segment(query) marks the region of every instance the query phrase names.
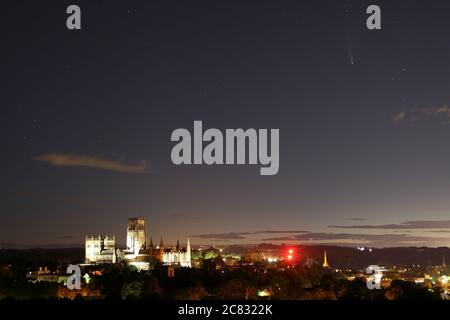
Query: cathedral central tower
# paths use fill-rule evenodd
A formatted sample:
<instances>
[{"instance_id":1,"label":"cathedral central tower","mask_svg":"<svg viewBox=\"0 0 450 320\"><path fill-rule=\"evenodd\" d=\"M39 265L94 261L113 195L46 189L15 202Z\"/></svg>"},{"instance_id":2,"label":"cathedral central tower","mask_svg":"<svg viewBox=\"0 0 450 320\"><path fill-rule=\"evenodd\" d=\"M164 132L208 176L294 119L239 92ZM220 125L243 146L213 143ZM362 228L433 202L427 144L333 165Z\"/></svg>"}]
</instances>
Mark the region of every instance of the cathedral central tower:
<instances>
[{"instance_id":1,"label":"cathedral central tower","mask_svg":"<svg viewBox=\"0 0 450 320\"><path fill-rule=\"evenodd\" d=\"M127 250L132 251L135 255L139 254L140 249L146 249L147 235L147 228L145 218L137 217L131 217L128 219L127 236Z\"/></svg>"}]
</instances>

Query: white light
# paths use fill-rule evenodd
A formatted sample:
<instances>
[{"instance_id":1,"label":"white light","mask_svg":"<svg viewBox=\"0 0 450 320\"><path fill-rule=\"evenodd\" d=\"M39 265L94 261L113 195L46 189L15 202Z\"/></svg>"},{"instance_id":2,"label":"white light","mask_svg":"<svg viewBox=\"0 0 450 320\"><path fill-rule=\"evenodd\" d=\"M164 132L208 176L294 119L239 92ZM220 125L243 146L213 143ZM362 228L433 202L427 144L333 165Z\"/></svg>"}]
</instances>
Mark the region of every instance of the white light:
<instances>
[{"instance_id":1,"label":"white light","mask_svg":"<svg viewBox=\"0 0 450 320\"><path fill-rule=\"evenodd\" d=\"M267 290L262 290L258 291L258 296L261 297L265 297L270 296L270 292Z\"/></svg>"}]
</instances>

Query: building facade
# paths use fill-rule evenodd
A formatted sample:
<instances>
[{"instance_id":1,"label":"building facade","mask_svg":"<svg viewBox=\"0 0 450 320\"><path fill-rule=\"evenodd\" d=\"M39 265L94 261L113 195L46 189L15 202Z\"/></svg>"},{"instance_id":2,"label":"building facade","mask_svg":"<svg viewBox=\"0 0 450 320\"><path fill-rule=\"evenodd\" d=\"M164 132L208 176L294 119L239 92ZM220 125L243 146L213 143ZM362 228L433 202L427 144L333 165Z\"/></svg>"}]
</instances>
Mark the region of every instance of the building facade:
<instances>
[{"instance_id":1,"label":"building facade","mask_svg":"<svg viewBox=\"0 0 450 320\"><path fill-rule=\"evenodd\" d=\"M85 263L116 263L115 238L114 236L107 236L99 235L97 236L87 236L85 243Z\"/></svg>"},{"instance_id":2,"label":"building facade","mask_svg":"<svg viewBox=\"0 0 450 320\"><path fill-rule=\"evenodd\" d=\"M165 249L163 247L163 253L161 261L165 265L172 266L191 267L191 252L190 241L188 237L186 248L180 248L179 242L177 240L177 244L175 248Z\"/></svg>"},{"instance_id":3,"label":"building facade","mask_svg":"<svg viewBox=\"0 0 450 320\"><path fill-rule=\"evenodd\" d=\"M141 249L145 249L147 245L147 229L146 222L145 218L137 217L131 217L128 219L127 236L127 240L126 244L127 248L127 251L132 252L136 255L138 255Z\"/></svg>"}]
</instances>

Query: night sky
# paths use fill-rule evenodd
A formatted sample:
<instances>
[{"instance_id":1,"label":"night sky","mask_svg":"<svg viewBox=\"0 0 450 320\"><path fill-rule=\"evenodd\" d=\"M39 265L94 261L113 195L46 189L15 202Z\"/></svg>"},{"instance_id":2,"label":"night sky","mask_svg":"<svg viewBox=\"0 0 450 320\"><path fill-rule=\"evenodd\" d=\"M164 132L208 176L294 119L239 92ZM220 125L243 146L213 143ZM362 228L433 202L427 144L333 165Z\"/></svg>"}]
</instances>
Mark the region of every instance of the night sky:
<instances>
[{"instance_id":1,"label":"night sky","mask_svg":"<svg viewBox=\"0 0 450 320\"><path fill-rule=\"evenodd\" d=\"M248 0L182 1L39 1L1 0L0 37L1 78L0 243L3 247L82 244L87 234L114 234L124 244L128 216L146 216L154 242L162 235L168 244L190 236L193 244L266 242L360 244L373 246L450 245L450 0L404 1L252 1ZM230 166L175 166L170 159L172 131L178 128L193 130L193 120L202 120L204 128L280 128L280 170L276 176L260 176L258 165ZM382 30L369 31L366 27L366 7L372 3L382 7ZM66 7L72 3L81 6L82 30L69 31L66 27Z\"/></svg>"}]
</instances>

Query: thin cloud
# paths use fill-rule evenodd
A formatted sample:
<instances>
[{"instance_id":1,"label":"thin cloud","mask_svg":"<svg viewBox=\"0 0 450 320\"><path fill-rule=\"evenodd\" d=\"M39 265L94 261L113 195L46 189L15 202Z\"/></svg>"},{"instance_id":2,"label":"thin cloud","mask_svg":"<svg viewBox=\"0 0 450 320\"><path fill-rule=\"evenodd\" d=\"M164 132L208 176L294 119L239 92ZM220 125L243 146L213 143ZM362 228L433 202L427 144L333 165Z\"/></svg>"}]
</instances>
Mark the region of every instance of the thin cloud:
<instances>
[{"instance_id":1,"label":"thin cloud","mask_svg":"<svg viewBox=\"0 0 450 320\"><path fill-rule=\"evenodd\" d=\"M73 154L53 153L49 153L40 155L34 158L34 160L48 163L54 166L63 166L86 167L101 169L111 171L126 173L132 173L143 174L148 173L148 166L146 161L142 161L136 164L128 164L117 161L105 159L94 155L81 155Z\"/></svg>"},{"instance_id":2,"label":"thin cloud","mask_svg":"<svg viewBox=\"0 0 450 320\"><path fill-rule=\"evenodd\" d=\"M241 234L246 234L244 233L228 232L230 233L224 233L208 234L204 234L194 235L191 237L207 239L224 240L238 240L247 239Z\"/></svg>"},{"instance_id":3,"label":"thin cloud","mask_svg":"<svg viewBox=\"0 0 450 320\"><path fill-rule=\"evenodd\" d=\"M408 235L402 234L362 234L340 233L328 233L313 232L305 234L299 234L294 236L286 237L279 237L264 239L269 241L280 240L342 240L351 240L368 241L385 240L389 240L400 241L405 239L412 240L423 239L423 237L412 237Z\"/></svg>"},{"instance_id":4,"label":"thin cloud","mask_svg":"<svg viewBox=\"0 0 450 320\"><path fill-rule=\"evenodd\" d=\"M407 113L402 111L402 112L395 114L392 116L391 117L391 121L395 123L396 123L400 122L406 118L407 114Z\"/></svg>"},{"instance_id":5,"label":"thin cloud","mask_svg":"<svg viewBox=\"0 0 450 320\"><path fill-rule=\"evenodd\" d=\"M262 231L256 231L251 233L254 234L284 234L301 233L307 233L310 231L300 230L260 230Z\"/></svg>"},{"instance_id":6,"label":"thin cloud","mask_svg":"<svg viewBox=\"0 0 450 320\"><path fill-rule=\"evenodd\" d=\"M450 243L450 238L422 236L418 236L406 234L362 234L340 233L308 233L306 234L300 234L292 236L276 237L264 239L264 241L299 241L305 243L314 243L318 244L323 243L336 243L352 245L358 244L371 245L369 246L381 247L413 245L426 245L435 246L442 245L442 243Z\"/></svg>"},{"instance_id":7,"label":"thin cloud","mask_svg":"<svg viewBox=\"0 0 450 320\"><path fill-rule=\"evenodd\" d=\"M262 230L258 231L235 232L221 233L205 234L193 235L192 237L207 239L224 240L238 240L249 239L248 236L265 234L290 234L309 233L309 231L299 230Z\"/></svg>"},{"instance_id":8,"label":"thin cloud","mask_svg":"<svg viewBox=\"0 0 450 320\"><path fill-rule=\"evenodd\" d=\"M279 230L263 230L264 232L260 231L244 232L235 232L193 235L192 237L207 239L213 241L233 241L246 240L276 242L296 242L306 244L328 244L348 246L362 245L366 245L374 247L413 246L430 246L435 247L450 244L450 237L435 237L409 233L409 230L404 230L403 233L397 233L397 229L387 234L376 234L354 233L313 232L303 231L293 234L289 231ZM277 236L268 237L259 239L251 237L258 234L280 234Z\"/></svg>"},{"instance_id":9,"label":"thin cloud","mask_svg":"<svg viewBox=\"0 0 450 320\"><path fill-rule=\"evenodd\" d=\"M353 218L349 218L348 220L355 221L364 221L368 219L364 218L352 217Z\"/></svg>"},{"instance_id":10,"label":"thin cloud","mask_svg":"<svg viewBox=\"0 0 450 320\"><path fill-rule=\"evenodd\" d=\"M328 227L334 228L353 229L441 229L450 228L450 220L416 220L414 221L408 221L397 224L372 225L333 225Z\"/></svg>"},{"instance_id":11,"label":"thin cloud","mask_svg":"<svg viewBox=\"0 0 450 320\"><path fill-rule=\"evenodd\" d=\"M444 116L446 123L450 122L450 107L446 105L436 107L427 107L411 109L406 111L402 111L391 116L390 119L392 123L400 123L406 121L415 121L418 117L426 115L430 116Z\"/></svg>"}]
</instances>

